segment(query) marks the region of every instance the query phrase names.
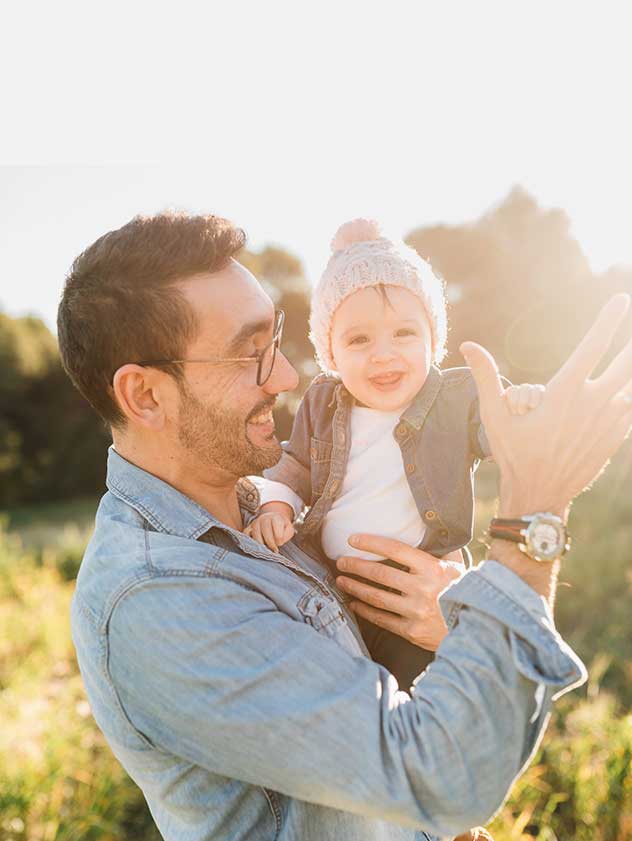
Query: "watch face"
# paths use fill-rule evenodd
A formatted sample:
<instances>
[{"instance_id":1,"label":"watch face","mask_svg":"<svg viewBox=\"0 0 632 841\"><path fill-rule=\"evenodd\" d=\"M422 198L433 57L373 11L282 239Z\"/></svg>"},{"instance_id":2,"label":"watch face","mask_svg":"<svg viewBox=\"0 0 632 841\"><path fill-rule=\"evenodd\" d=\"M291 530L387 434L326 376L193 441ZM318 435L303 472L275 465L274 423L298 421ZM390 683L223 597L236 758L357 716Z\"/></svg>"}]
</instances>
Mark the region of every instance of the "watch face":
<instances>
[{"instance_id":1,"label":"watch face","mask_svg":"<svg viewBox=\"0 0 632 841\"><path fill-rule=\"evenodd\" d=\"M560 523L542 518L534 520L531 524L527 532L527 537L529 553L533 556L545 560L552 560L562 555L565 549L566 540L565 529Z\"/></svg>"}]
</instances>

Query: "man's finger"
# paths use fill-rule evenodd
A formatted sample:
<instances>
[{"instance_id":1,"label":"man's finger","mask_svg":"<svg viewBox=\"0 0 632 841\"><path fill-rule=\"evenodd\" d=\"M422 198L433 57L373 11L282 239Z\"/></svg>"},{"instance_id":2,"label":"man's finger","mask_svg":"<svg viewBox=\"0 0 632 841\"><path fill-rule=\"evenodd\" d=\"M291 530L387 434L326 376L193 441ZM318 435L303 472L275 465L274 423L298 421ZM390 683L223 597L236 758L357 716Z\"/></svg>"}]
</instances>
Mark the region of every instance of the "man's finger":
<instances>
[{"instance_id":1,"label":"man's finger","mask_svg":"<svg viewBox=\"0 0 632 841\"><path fill-rule=\"evenodd\" d=\"M384 563L373 561L352 556L343 556L337 560L337 567L340 571L352 574L384 586L404 592L410 589L410 572L398 570Z\"/></svg>"},{"instance_id":2,"label":"man's finger","mask_svg":"<svg viewBox=\"0 0 632 841\"><path fill-rule=\"evenodd\" d=\"M371 622L379 627L390 631L400 636L404 636L407 626L407 620L393 613L387 611L383 611L362 602L351 602L349 606L353 612Z\"/></svg>"},{"instance_id":3,"label":"man's finger","mask_svg":"<svg viewBox=\"0 0 632 841\"><path fill-rule=\"evenodd\" d=\"M357 599L381 609L390 611L394 613L401 613L401 608L404 600L401 596L343 576L339 576L336 580L337 587Z\"/></svg>"},{"instance_id":4,"label":"man's finger","mask_svg":"<svg viewBox=\"0 0 632 841\"><path fill-rule=\"evenodd\" d=\"M626 316L630 303L630 296L625 293L620 293L611 298L602 309L583 339L555 376L552 381L569 380L577 382L582 382L588 379L610 346L614 336Z\"/></svg>"},{"instance_id":5,"label":"man's finger","mask_svg":"<svg viewBox=\"0 0 632 841\"><path fill-rule=\"evenodd\" d=\"M610 395L615 394L627 385L632 379L632 340L631 338L623 349L612 361L606 370L597 380L599 386L605 388Z\"/></svg>"},{"instance_id":6,"label":"man's finger","mask_svg":"<svg viewBox=\"0 0 632 841\"><path fill-rule=\"evenodd\" d=\"M486 349L474 342L465 342L459 347L472 372L477 387L481 409L481 413L496 413L502 405L501 400L504 391L497 365L492 355Z\"/></svg>"},{"instance_id":7,"label":"man's finger","mask_svg":"<svg viewBox=\"0 0 632 841\"><path fill-rule=\"evenodd\" d=\"M615 397L616 402L623 407L624 411L615 424L610 437L610 448L614 453L621 444L632 432L632 408L628 399L629 395Z\"/></svg>"},{"instance_id":8,"label":"man's finger","mask_svg":"<svg viewBox=\"0 0 632 841\"><path fill-rule=\"evenodd\" d=\"M436 564L437 558L420 549L412 547L398 540L381 536L362 533L351 535L349 539L350 545L357 549L385 557L393 560L416 571L421 570L430 563Z\"/></svg>"}]
</instances>

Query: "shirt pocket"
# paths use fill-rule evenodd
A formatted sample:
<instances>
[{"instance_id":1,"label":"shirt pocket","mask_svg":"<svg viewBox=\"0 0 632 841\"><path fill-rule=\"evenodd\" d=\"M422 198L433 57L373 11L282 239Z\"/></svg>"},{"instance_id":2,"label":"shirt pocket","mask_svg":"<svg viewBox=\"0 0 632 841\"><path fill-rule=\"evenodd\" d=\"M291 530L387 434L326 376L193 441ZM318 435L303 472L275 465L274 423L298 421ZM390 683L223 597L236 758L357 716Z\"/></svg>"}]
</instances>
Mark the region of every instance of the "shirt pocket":
<instances>
[{"instance_id":1,"label":"shirt pocket","mask_svg":"<svg viewBox=\"0 0 632 841\"><path fill-rule=\"evenodd\" d=\"M319 633L335 641L353 656L364 656L358 642L348 624L337 601L326 595L318 588L313 588L305 593L299 601L297 607L305 623L310 625Z\"/></svg>"},{"instance_id":2,"label":"shirt pocket","mask_svg":"<svg viewBox=\"0 0 632 841\"><path fill-rule=\"evenodd\" d=\"M330 472L332 451L332 444L312 436L310 440L310 463L311 469L312 501L322 494Z\"/></svg>"}]
</instances>

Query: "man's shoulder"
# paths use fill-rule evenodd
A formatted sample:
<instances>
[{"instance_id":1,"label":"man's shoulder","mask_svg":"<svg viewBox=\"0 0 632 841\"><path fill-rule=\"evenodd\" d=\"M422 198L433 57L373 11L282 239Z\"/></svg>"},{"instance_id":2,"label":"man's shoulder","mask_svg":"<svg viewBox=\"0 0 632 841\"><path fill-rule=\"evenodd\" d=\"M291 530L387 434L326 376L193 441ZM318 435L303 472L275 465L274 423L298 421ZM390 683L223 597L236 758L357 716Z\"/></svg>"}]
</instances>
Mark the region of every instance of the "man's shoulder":
<instances>
[{"instance_id":1,"label":"man's shoulder","mask_svg":"<svg viewBox=\"0 0 632 841\"><path fill-rule=\"evenodd\" d=\"M83 613L92 617L100 624L104 623L117 601L140 585L154 579L164 579L170 575L179 576L207 574L217 560L227 552L220 547L156 530L138 510L109 491L102 499L96 514L94 531L86 549L76 582L76 599L83 609Z\"/></svg>"}]
</instances>

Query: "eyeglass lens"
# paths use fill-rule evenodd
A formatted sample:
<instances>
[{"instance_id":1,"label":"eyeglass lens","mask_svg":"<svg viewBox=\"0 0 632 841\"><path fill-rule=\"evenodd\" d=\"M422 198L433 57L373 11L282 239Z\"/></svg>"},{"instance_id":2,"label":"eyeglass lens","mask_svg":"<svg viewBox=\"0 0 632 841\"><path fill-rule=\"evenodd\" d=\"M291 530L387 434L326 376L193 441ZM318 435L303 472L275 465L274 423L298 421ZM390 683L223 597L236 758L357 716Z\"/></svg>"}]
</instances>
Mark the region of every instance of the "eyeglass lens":
<instances>
[{"instance_id":1,"label":"eyeglass lens","mask_svg":"<svg viewBox=\"0 0 632 841\"><path fill-rule=\"evenodd\" d=\"M277 349L279 348L282 336L283 322L283 315L279 313L275 330L275 335L273 340L260 357L257 375L257 382L260 387L268 380L272 373L275 362Z\"/></svg>"}]
</instances>

